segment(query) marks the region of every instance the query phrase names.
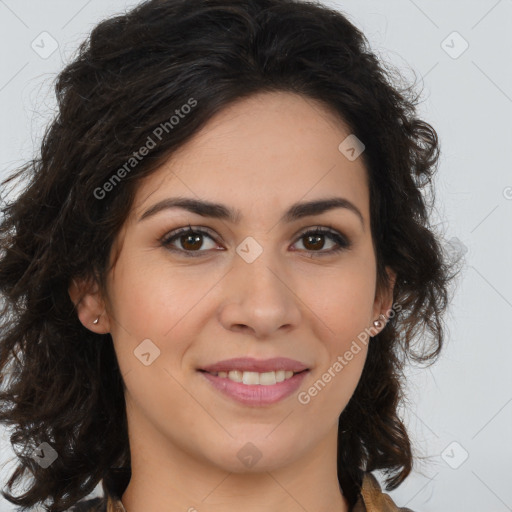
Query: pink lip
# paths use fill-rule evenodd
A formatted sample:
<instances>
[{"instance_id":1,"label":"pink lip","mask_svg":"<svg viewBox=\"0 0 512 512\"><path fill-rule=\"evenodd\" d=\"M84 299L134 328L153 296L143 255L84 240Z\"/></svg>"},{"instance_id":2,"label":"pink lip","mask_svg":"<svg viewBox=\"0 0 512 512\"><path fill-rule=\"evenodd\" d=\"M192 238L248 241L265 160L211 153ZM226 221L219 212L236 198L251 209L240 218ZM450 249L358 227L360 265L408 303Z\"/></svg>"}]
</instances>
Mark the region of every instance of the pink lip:
<instances>
[{"instance_id":1,"label":"pink lip","mask_svg":"<svg viewBox=\"0 0 512 512\"><path fill-rule=\"evenodd\" d=\"M247 385L233 381L225 377L219 377L206 372L206 371L199 372L218 390L236 401L245 405L259 406L273 404L289 396L298 389L306 375L309 371L298 373L289 379L272 385Z\"/></svg>"},{"instance_id":2,"label":"pink lip","mask_svg":"<svg viewBox=\"0 0 512 512\"><path fill-rule=\"evenodd\" d=\"M302 363L298 361L284 357L271 358L273 359L260 360L252 358L235 358L221 361L211 365L200 368L202 370L213 373L223 371L229 371L233 370L244 371L251 371L260 373L279 370L292 371L295 373L308 369L308 367Z\"/></svg>"}]
</instances>

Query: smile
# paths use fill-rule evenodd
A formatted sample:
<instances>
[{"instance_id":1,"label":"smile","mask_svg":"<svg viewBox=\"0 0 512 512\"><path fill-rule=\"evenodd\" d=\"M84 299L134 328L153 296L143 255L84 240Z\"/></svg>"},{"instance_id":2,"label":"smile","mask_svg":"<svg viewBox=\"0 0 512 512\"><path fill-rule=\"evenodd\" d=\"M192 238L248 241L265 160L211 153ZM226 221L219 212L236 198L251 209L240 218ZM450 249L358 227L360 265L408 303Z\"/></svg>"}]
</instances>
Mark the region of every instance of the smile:
<instances>
[{"instance_id":1,"label":"smile","mask_svg":"<svg viewBox=\"0 0 512 512\"><path fill-rule=\"evenodd\" d=\"M309 370L305 370L298 372L280 370L261 373L248 371L208 372L203 370L199 372L208 382L212 387L222 395L227 397L241 404L253 406L261 406L274 404L288 397L298 390Z\"/></svg>"},{"instance_id":2,"label":"smile","mask_svg":"<svg viewBox=\"0 0 512 512\"><path fill-rule=\"evenodd\" d=\"M275 384L292 378L295 372L282 370L263 372L242 371L236 370L230 370L232 371L207 372L213 375L222 378L227 378L235 382L242 383L246 385L275 385Z\"/></svg>"}]
</instances>

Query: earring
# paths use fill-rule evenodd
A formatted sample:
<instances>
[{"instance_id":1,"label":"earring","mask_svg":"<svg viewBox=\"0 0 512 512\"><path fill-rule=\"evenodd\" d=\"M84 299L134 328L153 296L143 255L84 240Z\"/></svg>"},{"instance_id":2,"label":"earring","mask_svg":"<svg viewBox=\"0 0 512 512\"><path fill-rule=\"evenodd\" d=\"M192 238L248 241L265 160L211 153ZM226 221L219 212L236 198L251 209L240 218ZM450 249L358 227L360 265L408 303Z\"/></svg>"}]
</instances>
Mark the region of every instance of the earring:
<instances>
[{"instance_id":1,"label":"earring","mask_svg":"<svg viewBox=\"0 0 512 512\"><path fill-rule=\"evenodd\" d=\"M93 324L98 324L99 320L100 317L97 317L93 322Z\"/></svg>"},{"instance_id":2,"label":"earring","mask_svg":"<svg viewBox=\"0 0 512 512\"><path fill-rule=\"evenodd\" d=\"M386 317L382 314L380 314L379 317L379 319L374 321L373 323L376 328L379 328L381 326L381 322L380 318L385 324Z\"/></svg>"}]
</instances>

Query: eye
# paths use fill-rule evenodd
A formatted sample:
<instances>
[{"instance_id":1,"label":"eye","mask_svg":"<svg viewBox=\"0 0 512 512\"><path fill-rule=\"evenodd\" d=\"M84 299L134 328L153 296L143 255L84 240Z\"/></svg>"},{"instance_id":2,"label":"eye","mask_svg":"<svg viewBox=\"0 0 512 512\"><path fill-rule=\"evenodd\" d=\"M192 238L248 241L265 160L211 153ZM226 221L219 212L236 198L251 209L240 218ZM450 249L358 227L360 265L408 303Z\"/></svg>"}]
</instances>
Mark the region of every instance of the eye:
<instances>
[{"instance_id":1,"label":"eye","mask_svg":"<svg viewBox=\"0 0 512 512\"><path fill-rule=\"evenodd\" d=\"M347 238L346 238L338 232L329 227L328 229L319 226L314 229L304 232L299 236L299 240L305 239L306 243L304 245L306 250L311 252L311 258L317 252L325 255L334 254L346 249L350 248L351 244ZM327 238L334 242L334 248L326 251L317 250L323 248L325 243L322 239Z\"/></svg>"},{"instance_id":2,"label":"eye","mask_svg":"<svg viewBox=\"0 0 512 512\"><path fill-rule=\"evenodd\" d=\"M161 240L161 244L169 250L173 252L180 252L192 257L200 256L200 254L192 254L195 253L200 253L206 251L198 251L197 249L202 246L204 237L210 238L210 240L215 240L208 232L203 229L193 229L190 225L187 227L178 229L166 234ZM173 246L175 241L179 242L182 248L177 248Z\"/></svg>"},{"instance_id":3,"label":"eye","mask_svg":"<svg viewBox=\"0 0 512 512\"><path fill-rule=\"evenodd\" d=\"M199 256L206 250L200 250L204 242L204 236L215 242L214 237L208 231L203 228L194 229L190 226L178 229L164 235L159 242L167 249L173 252L181 253L186 256L195 257ZM351 247L349 240L339 233L331 228L316 227L315 229L306 231L299 235L299 240L306 240L304 245L306 251L311 252L311 258L315 253L326 254L334 254ZM321 238L329 238L334 244L334 248L326 251L318 250L324 248L325 243ZM177 241L182 247L181 248L174 245Z\"/></svg>"}]
</instances>

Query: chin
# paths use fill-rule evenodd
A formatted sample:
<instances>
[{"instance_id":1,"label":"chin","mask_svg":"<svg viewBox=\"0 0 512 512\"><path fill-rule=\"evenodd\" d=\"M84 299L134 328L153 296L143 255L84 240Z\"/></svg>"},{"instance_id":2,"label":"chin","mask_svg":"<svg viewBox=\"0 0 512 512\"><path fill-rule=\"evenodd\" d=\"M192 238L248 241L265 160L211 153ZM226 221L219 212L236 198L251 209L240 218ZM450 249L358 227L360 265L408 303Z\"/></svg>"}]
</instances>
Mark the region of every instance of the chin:
<instances>
[{"instance_id":1,"label":"chin","mask_svg":"<svg viewBox=\"0 0 512 512\"><path fill-rule=\"evenodd\" d=\"M268 435L276 427L269 428L265 426L264 432L256 437L251 435L239 436L235 439L228 439L224 448L220 444L216 445L221 448L221 452L216 455L211 453L211 460L215 461L216 465L227 471L235 473L254 473L270 471L274 471L291 463L300 456L299 448L304 448L303 437L300 443L296 442L289 436Z\"/></svg>"}]
</instances>

